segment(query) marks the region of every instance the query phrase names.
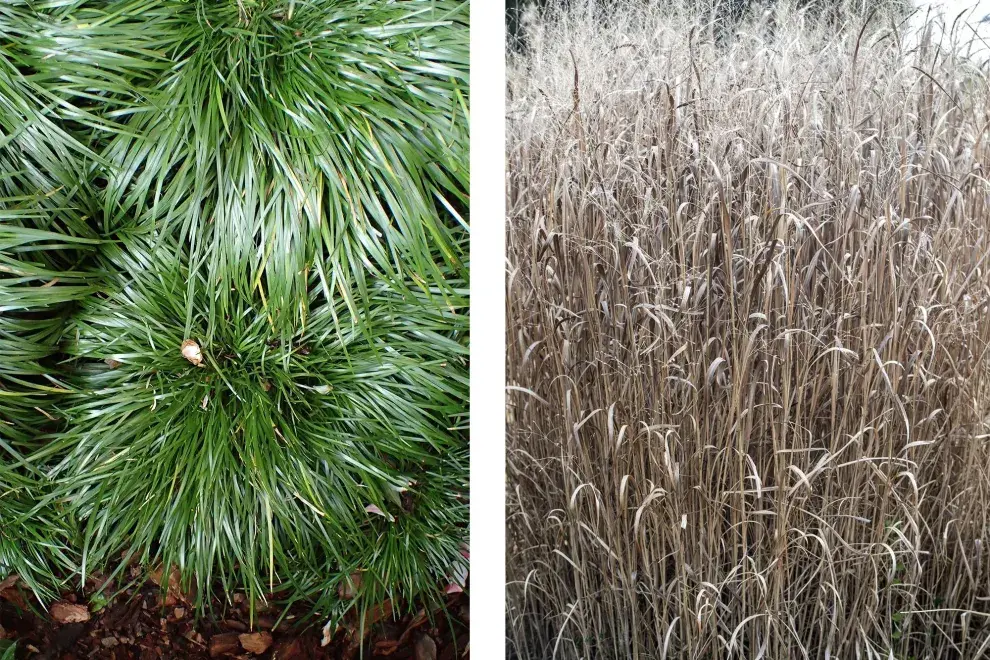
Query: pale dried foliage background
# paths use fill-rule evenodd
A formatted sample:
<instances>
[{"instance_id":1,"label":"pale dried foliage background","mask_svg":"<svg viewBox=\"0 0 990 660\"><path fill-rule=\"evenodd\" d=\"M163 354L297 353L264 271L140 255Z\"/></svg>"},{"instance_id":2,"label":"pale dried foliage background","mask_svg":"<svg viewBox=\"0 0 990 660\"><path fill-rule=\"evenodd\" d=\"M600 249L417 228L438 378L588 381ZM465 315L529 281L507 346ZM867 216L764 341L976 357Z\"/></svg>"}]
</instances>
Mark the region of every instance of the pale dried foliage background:
<instances>
[{"instance_id":1,"label":"pale dried foliage background","mask_svg":"<svg viewBox=\"0 0 990 660\"><path fill-rule=\"evenodd\" d=\"M990 281L989 74L958 53L960 45L909 37L904 14L884 7L869 15L850 5L831 25L784 5L741 26L739 38L721 40L699 12L663 3L621 4L609 15L583 0L576 9L528 19L528 49L510 57L508 83L508 580L507 644L510 655L525 658L979 658L990 654L990 395L988 369Z\"/></svg>"}]
</instances>

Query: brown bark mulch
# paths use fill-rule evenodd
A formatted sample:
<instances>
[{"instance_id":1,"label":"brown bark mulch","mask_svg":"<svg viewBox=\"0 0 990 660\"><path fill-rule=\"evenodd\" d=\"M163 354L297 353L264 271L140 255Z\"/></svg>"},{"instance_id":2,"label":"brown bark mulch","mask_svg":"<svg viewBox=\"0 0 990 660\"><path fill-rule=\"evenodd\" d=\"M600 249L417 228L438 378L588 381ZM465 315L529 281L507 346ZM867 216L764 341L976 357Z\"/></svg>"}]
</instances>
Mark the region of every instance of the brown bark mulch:
<instances>
[{"instance_id":1,"label":"brown bark mulch","mask_svg":"<svg viewBox=\"0 0 990 660\"><path fill-rule=\"evenodd\" d=\"M419 607L415 614L393 616L391 603L385 602L367 615L364 632L355 623L341 625L329 644L322 646L321 622L291 609L286 616L273 606L255 610L253 621L246 598L235 593L230 603L215 599L212 617L198 617L179 590L159 586L154 579L126 590L98 608L81 593L68 593L45 610L14 581L0 582L0 639L17 641L17 657L33 660L126 660L158 660L168 658L212 659L219 658L302 660L325 658L344 660L363 658L398 660L469 660L469 600L465 593L448 594L444 607L430 613Z\"/></svg>"}]
</instances>

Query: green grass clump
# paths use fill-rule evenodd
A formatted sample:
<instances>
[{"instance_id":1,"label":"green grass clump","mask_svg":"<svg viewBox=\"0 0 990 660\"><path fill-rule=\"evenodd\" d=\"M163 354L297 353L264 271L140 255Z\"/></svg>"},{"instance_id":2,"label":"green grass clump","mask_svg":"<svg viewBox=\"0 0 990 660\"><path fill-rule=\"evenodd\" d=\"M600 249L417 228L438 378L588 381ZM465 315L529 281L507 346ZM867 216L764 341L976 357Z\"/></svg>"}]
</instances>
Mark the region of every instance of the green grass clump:
<instances>
[{"instance_id":1,"label":"green grass clump","mask_svg":"<svg viewBox=\"0 0 990 660\"><path fill-rule=\"evenodd\" d=\"M327 299L315 284L306 305L307 323L288 339L275 331L259 300L244 296L232 301L225 317L216 316L206 282L188 283L206 277L170 256L177 247L130 242L107 256L106 270L116 273L104 296L88 298L74 316L65 351L74 358L71 398L65 410L69 428L49 449L63 456L56 470L66 498L85 521L86 562L102 566L124 547L147 565L174 565L206 585L219 577L228 592L241 584L259 596L288 580L307 582L301 572L324 573L324 583L360 570L416 593L441 580L455 558L468 511L457 495L464 493L461 424L467 389L463 284L455 307L436 306L426 293L398 293L383 284L368 290L367 304L354 316L341 297ZM197 342L203 361L196 367L179 349L188 337ZM377 551L385 543L404 555L394 567L395 555ZM377 506L389 519L365 510Z\"/></svg>"},{"instance_id":2,"label":"green grass clump","mask_svg":"<svg viewBox=\"0 0 990 660\"><path fill-rule=\"evenodd\" d=\"M286 333L304 320L310 273L317 273L328 294L336 291L352 304L378 278L403 287L409 278L443 283L445 268L463 269L462 228L456 210L466 203L468 166L466 100L468 45L467 3L432 0L397 2L358 0L269 1L204 3L185 0L133 0L109 4L84 0L59 10L57 23L34 45L42 75L64 93L80 97L93 96L92 84L101 86L95 101L112 108L101 152L109 164L96 174L106 182L101 198L105 227L144 231L163 230L176 236L194 263L202 261L209 282L262 298L266 307ZM72 62L74 76L64 76L63 62ZM226 296L216 303L225 311Z\"/></svg>"},{"instance_id":3,"label":"green grass clump","mask_svg":"<svg viewBox=\"0 0 990 660\"><path fill-rule=\"evenodd\" d=\"M39 567L122 573L121 557L148 567L174 566L202 604L215 588L246 591L255 599L307 600L325 614L396 598L437 598L446 579L460 573L467 520L467 185L467 4L442 0L263 1L83 0L26 4L9 32L18 79L39 93L25 98L23 116L6 112L3 134L34 136L29 112L41 113L65 147L25 160L21 150L0 151L13 206L12 235L0 255L25 262L52 247L52 260L32 264L32 279L13 282L31 313L23 319L3 310L0 341L31 341L37 353L15 399L0 400L5 418L25 415L33 396L47 396L44 424L12 426L20 434L0 472L12 485L0 492L20 492L18 519L41 530L47 514L59 513L61 561L31 557ZM337 591L357 573L362 576L353 598L341 599ZM195 341L203 360L196 365L181 353L184 342Z\"/></svg>"}]
</instances>

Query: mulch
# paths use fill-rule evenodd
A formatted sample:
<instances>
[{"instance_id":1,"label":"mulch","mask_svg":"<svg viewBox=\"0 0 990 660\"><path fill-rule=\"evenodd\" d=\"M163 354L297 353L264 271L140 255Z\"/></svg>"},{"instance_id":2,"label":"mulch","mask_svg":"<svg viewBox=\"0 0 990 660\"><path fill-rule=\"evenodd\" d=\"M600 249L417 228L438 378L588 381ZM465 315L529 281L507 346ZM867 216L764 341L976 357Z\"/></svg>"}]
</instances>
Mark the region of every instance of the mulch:
<instances>
[{"instance_id":1,"label":"mulch","mask_svg":"<svg viewBox=\"0 0 990 660\"><path fill-rule=\"evenodd\" d=\"M153 579L127 589L98 609L85 597L91 594L68 593L45 611L17 584L0 583L0 638L17 641L17 658L36 660L128 659L153 660L168 658L269 658L281 660L384 658L391 660L469 660L469 599L463 591L447 595L444 607L431 612L417 607L414 614L393 615L391 603L385 602L368 613L363 637L359 625L345 621L325 647L320 621L307 618L305 610L283 612L275 607L255 607L253 622L246 597L235 593L230 601L215 599L212 617L197 617L181 592L167 584L164 589Z\"/></svg>"}]
</instances>

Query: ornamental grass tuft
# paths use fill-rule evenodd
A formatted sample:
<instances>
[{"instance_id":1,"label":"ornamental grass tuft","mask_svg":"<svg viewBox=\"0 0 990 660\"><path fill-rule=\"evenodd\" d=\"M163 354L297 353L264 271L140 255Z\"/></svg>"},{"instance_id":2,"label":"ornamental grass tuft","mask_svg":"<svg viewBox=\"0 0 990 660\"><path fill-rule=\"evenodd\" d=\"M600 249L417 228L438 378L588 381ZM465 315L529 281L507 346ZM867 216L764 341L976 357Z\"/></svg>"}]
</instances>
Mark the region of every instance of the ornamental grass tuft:
<instances>
[{"instance_id":1,"label":"ornamental grass tuft","mask_svg":"<svg viewBox=\"0 0 990 660\"><path fill-rule=\"evenodd\" d=\"M304 320L311 276L317 276L327 295L341 295L354 309L377 279L405 288L407 281L444 283L448 270L462 271L464 225L459 211L467 204L467 3L428 1L192 2L185 0L133 0L109 4L82 0L60 9L48 30L32 44L43 77L62 93L99 103L110 121L99 136L105 162L94 175L104 187L101 197L104 228L109 231L163 232L175 237L213 287L259 297L280 331L290 334ZM237 298L220 295L215 303L224 312ZM73 76L65 76L63 62L72 63Z\"/></svg>"},{"instance_id":2,"label":"ornamental grass tuft","mask_svg":"<svg viewBox=\"0 0 990 660\"><path fill-rule=\"evenodd\" d=\"M253 600L303 601L330 616L381 602L439 598L445 585L463 573L467 522L467 141L468 61L467 3L438 0L265 1L79 0L30 3L0 34L13 43L11 73L28 89L21 114L5 111L0 137L30 141L42 119L52 125L53 164L0 141L0 155L11 218L1 255L14 261L30 248L33 279L10 280L29 312L20 320L2 304L0 342L32 342L39 357L11 376L18 395L0 399L3 421L29 410L37 387L46 398L45 424L14 426L0 469L1 490L21 493L8 504L25 526L58 533L59 542L21 543L0 560L0 575L37 565L39 595L60 575L121 574L135 562L148 571L177 568L184 589L203 606L215 591L246 591Z\"/></svg>"},{"instance_id":3,"label":"ornamental grass tuft","mask_svg":"<svg viewBox=\"0 0 990 660\"><path fill-rule=\"evenodd\" d=\"M288 339L274 330L260 300L246 295L231 299L227 317L217 316L205 277L174 257L179 246L134 240L108 252L104 269L115 274L104 295L86 299L73 317L65 350L73 359L72 391L64 411L69 427L47 450L62 457L54 470L63 494L84 521L85 562L104 565L123 549L146 565L174 565L201 584L220 579L228 593L241 584L258 597L286 581L300 581L307 590L335 583L358 571L381 579L377 589L400 587L414 593L441 581L456 561L467 515L461 423L467 391L464 333L465 287L448 280L460 298L450 308L433 304L429 293L403 293L383 284L368 289L367 302L354 316L341 296L327 299L317 283L306 302L307 323ZM183 341L192 341L199 350L183 353ZM320 569L337 568L309 585Z\"/></svg>"}]
</instances>

